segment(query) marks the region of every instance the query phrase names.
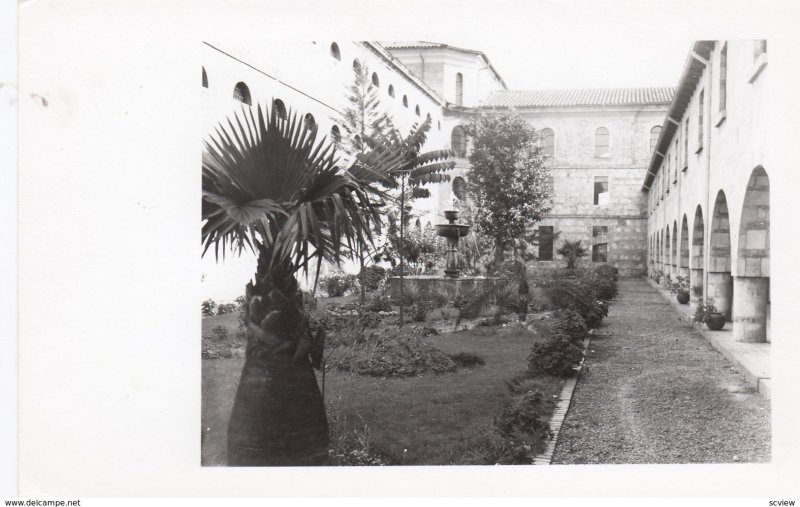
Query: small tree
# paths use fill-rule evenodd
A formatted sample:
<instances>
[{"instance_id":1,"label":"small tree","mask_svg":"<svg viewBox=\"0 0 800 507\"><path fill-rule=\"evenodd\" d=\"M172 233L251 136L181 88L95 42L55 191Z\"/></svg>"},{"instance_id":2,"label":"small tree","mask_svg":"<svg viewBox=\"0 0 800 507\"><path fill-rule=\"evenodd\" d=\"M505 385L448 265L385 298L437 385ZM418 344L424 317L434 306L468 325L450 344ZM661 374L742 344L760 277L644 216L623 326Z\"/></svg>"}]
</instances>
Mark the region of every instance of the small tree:
<instances>
[{"instance_id":1,"label":"small tree","mask_svg":"<svg viewBox=\"0 0 800 507\"><path fill-rule=\"evenodd\" d=\"M472 151L469 157L471 168L467 174L469 181L468 190L476 211L475 218L478 230L494 240L494 259L490 265L490 273L496 272L503 263L507 252L512 253L520 275L520 293L527 292L523 260L531 256L525 252L534 239L531 226L550 210L550 190L547 183L548 174L539 145L540 134L526 120L516 113L503 113L492 112L481 114L474 124L466 128L472 139Z\"/></svg>"},{"instance_id":2,"label":"small tree","mask_svg":"<svg viewBox=\"0 0 800 507\"><path fill-rule=\"evenodd\" d=\"M565 240L556 252L567 260L567 268L574 269L576 260L579 258L586 256L587 252L586 248L582 246L582 242L580 240L574 241Z\"/></svg>"},{"instance_id":3,"label":"small tree","mask_svg":"<svg viewBox=\"0 0 800 507\"><path fill-rule=\"evenodd\" d=\"M367 138L376 138L384 135L393 125L390 117L381 106L377 87L372 83L367 65L362 65L354 68L354 82L348 87L347 96L347 103L342 116L342 126L345 132L345 136L340 142L340 147L351 157L364 153L367 148ZM360 237L356 254L359 260L360 270L360 300L362 304L366 301L366 273L365 268L366 260L370 257L365 250L368 244Z\"/></svg>"},{"instance_id":4,"label":"small tree","mask_svg":"<svg viewBox=\"0 0 800 507\"><path fill-rule=\"evenodd\" d=\"M364 140L370 148L374 146L388 147L385 158L376 157L383 165L393 167L384 174L373 175L365 165L354 168L353 175L362 180L372 178L383 187L389 189L399 189L399 245L405 245L406 210L408 197L428 195L422 187L431 183L439 183L449 181L450 177L447 173L455 166L455 162L449 159L452 155L451 150L434 150L422 153L420 152L426 141L428 132L431 127L431 121L429 117L420 125L415 124L408 135L404 136L394 128L387 135L376 138L367 135ZM400 248L400 292L401 300L398 325L403 326L403 281L404 257ZM390 198L385 192L378 192L383 198Z\"/></svg>"}]
</instances>

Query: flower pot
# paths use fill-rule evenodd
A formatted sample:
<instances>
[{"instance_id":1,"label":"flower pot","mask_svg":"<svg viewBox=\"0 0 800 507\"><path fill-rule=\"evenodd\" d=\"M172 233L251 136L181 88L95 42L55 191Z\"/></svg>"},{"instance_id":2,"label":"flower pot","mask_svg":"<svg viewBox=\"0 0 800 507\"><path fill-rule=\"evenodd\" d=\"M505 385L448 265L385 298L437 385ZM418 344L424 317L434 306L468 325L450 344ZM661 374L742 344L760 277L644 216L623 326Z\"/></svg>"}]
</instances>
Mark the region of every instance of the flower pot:
<instances>
[{"instance_id":1,"label":"flower pot","mask_svg":"<svg viewBox=\"0 0 800 507\"><path fill-rule=\"evenodd\" d=\"M725 323L725 318L724 314L720 313L712 313L706 320L705 322L709 329L714 330L720 330L724 327Z\"/></svg>"},{"instance_id":2,"label":"flower pot","mask_svg":"<svg viewBox=\"0 0 800 507\"><path fill-rule=\"evenodd\" d=\"M688 292L678 292L676 297L678 302L681 304L687 304L690 300L690 296Z\"/></svg>"}]
</instances>

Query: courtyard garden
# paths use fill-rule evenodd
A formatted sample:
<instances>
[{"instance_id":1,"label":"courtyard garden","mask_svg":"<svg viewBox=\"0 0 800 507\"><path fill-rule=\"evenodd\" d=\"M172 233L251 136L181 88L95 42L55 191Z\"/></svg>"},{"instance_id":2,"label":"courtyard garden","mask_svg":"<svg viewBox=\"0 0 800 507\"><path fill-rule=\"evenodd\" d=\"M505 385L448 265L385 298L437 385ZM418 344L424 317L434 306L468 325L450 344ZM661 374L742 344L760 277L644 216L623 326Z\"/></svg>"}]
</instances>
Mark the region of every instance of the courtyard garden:
<instances>
[{"instance_id":1,"label":"courtyard garden","mask_svg":"<svg viewBox=\"0 0 800 507\"><path fill-rule=\"evenodd\" d=\"M442 294L412 294L406 302L412 306L424 304L426 309L409 312L410 322L398 328L398 306L389 301L385 274L363 304L359 303L358 276L326 285L332 290L317 298L306 295L304 303L315 325L325 333L325 354L316 378L322 394L329 428L329 465L352 465L530 464L552 436L548 424L566 378L573 375L582 358L583 341L607 314L607 300L615 296L616 274L612 268L566 269L536 280L523 309L513 291L494 290L490 297L476 292L448 297ZM226 465L227 426L244 362L246 343L239 312L229 312L225 306L222 314L203 318L203 396L202 425L204 465ZM340 282L348 286L342 294Z\"/></svg>"}]
</instances>

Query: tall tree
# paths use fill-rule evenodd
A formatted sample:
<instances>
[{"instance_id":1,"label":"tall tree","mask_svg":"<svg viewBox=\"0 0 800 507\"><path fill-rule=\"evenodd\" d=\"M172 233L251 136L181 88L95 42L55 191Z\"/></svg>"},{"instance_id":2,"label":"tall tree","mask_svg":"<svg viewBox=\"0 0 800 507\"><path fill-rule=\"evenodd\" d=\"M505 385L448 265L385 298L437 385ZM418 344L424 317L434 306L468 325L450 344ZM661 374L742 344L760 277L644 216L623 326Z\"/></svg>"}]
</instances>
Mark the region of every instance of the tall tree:
<instances>
[{"instance_id":1,"label":"tall tree","mask_svg":"<svg viewBox=\"0 0 800 507\"><path fill-rule=\"evenodd\" d=\"M548 181L549 172L544 165L544 159L539 144L540 134L523 118L514 112L508 113L487 112L480 115L472 125L467 126L467 132L472 140L472 150L468 158L472 167L468 172L468 190L476 211L476 225L482 233L493 239L494 251L493 272L500 268L507 253L511 253L518 264L522 262L528 247L535 239L532 225L551 209ZM525 277L521 276L520 291L527 290Z\"/></svg>"},{"instance_id":2,"label":"tall tree","mask_svg":"<svg viewBox=\"0 0 800 507\"><path fill-rule=\"evenodd\" d=\"M353 68L354 82L348 87L347 96L347 104L342 115L342 127L345 131L345 135L341 142L341 147L351 158L363 153L368 148L365 139L369 137L376 138L383 135L392 128L392 119L381 106L377 88L373 83L367 66L363 64ZM366 260L370 257L363 247L356 252L359 261L360 271L360 298L362 305L366 299L366 276L365 269ZM360 245L365 248L366 243L361 240Z\"/></svg>"},{"instance_id":3,"label":"tall tree","mask_svg":"<svg viewBox=\"0 0 800 507\"><path fill-rule=\"evenodd\" d=\"M355 249L359 239L370 240L374 224L380 223L379 213L370 206L368 186L378 180L391 179L390 174L407 166L406 155L388 142L374 145L369 153L358 155L346 170L339 170L332 145L316 141L317 128L309 129L292 113L286 121L259 108L247 108L205 141L202 162L202 238L204 255L213 245L215 254L250 248L259 254L255 279L247 284L243 314L247 339L246 358L230 418L228 432L228 465L315 465L327 463L328 427L322 399L313 370L320 367L324 336L311 323L305 313L295 274L316 264L317 275L322 260L337 263Z\"/></svg>"}]
</instances>

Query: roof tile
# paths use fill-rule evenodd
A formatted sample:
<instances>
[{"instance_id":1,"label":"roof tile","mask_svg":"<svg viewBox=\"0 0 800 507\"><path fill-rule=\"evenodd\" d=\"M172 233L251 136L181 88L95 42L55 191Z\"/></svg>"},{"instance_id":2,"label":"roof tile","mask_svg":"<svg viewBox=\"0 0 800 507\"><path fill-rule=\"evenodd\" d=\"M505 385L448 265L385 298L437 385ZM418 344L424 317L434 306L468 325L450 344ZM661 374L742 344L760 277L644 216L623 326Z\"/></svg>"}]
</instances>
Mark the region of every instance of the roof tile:
<instances>
[{"instance_id":1,"label":"roof tile","mask_svg":"<svg viewBox=\"0 0 800 507\"><path fill-rule=\"evenodd\" d=\"M499 91L487 98L481 105L485 107L542 107L640 105L669 105L675 92L675 87L652 87L648 88L585 89L527 90L521 90Z\"/></svg>"}]
</instances>

